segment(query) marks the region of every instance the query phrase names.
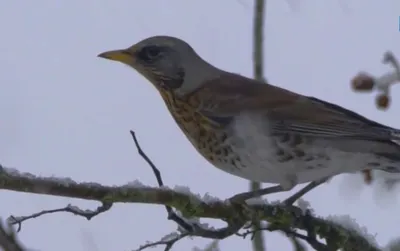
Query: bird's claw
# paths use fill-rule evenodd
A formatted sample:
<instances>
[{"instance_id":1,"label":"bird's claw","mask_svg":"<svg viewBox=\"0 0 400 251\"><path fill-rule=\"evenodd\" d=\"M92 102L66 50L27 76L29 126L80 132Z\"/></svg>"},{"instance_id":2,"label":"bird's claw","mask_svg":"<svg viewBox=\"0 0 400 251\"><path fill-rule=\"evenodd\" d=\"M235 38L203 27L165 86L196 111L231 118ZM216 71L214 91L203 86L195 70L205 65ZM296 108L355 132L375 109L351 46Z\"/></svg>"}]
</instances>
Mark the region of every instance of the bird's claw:
<instances>
[{"instance_id":1,"label":"bird's claw","mask_svg":"<svg viewBox=\"0 0 400 251\"><path fill-rule=\"evenodd\" d=\"M246 203L246 201L239 197L236 197L234 196L229 199L228 200L231 205L235 208L235 212L238 214L234 216L239 219L243 219L248 218L248 216L252 214L252 210L250 206Z\"/></svg>"}]
</instances>

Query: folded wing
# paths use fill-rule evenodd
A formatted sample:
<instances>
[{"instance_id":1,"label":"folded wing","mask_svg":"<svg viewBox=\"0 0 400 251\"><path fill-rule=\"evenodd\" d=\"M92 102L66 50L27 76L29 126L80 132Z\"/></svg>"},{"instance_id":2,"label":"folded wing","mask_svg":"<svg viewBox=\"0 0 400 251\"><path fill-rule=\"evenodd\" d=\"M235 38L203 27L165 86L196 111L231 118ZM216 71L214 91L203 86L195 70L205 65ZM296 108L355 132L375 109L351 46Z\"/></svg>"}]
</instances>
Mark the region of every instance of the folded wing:
<instances>
[{"instance_id":1,"label":"folded wing","mask_svg":"<svg viewBox=\"0 0 400 251\"><path fill-rule=\"evenodd\" d=\"M315 98L303 96L278 87L267 84L235 74L226 73L218 78L207 81L198 91L205 98L199 112L221 126L226 126L236 116L242 113L257 113L267 117L273 133L294 133L316 137L343 139L354 139L372 141L383 141L389 143L396 140L393 135L398 134L397 130L370 120L360 115L341 107Z\"/></svg>"}]
</instances>

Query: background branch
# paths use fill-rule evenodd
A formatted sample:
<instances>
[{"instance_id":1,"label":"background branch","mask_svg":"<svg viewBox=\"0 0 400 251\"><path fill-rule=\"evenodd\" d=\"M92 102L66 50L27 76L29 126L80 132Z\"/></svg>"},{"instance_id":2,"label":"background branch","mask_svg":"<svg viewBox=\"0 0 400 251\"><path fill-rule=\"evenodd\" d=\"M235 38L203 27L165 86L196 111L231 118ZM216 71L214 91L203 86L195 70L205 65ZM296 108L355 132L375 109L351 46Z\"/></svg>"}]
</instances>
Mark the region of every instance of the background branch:
<instances>
[{"instance_id":1,"label":"background branch","mask_svg":"<svg viewBox=\"0 0 400 251\"><path fill-rule=\"evenodd\" d=\"M253 34L253 70L254 78L261 81L264 81L264 73L263 75L264 61L263 38L264 22L266 13L265 12L265 0L256 0L254 9ZM264 241L263 231L256 231L254 237L252 241L253 251L265 251L266 249ZM260 189L261 187L260 183L256 182L250 182L250 189L254 191ZM261 228L260 222L254 222L254 229L258 229Z\"/></svg>"}]
</instances>

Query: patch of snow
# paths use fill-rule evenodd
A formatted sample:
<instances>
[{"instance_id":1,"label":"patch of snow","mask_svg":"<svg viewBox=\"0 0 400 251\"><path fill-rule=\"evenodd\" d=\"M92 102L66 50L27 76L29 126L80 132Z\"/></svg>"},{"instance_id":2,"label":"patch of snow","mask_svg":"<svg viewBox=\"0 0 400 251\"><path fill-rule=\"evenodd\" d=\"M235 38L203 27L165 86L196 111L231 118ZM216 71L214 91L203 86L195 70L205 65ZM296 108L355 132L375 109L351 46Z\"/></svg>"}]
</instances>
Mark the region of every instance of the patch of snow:
<instances>
[{"instance_id":1,"label":"patch of snow","mask_svg":"<svg viewBox=\"0 0 400 251\"><path fill-rule=\"evenodd\" d=\"M141 188L148 187L142 183L142 182L138 180L133 180L135 181L131 181L124 185L124 186L134 188Z\"/></svg>"},{"instance_id":2,"label":"patch of snow","mask_svg":"<svg viewBox=\"0 0 400 251\"><path fill-rule=\"evenodd\" d=\"M51 176L53 177L45 178L40 178L44 180L49 180L57 183L65 187L68 187L72 185L76 185L78 183L72 179L68 177L59 177Z\"/></svg>"},{"instance_id":3,"label":"patch of snow","mask_svg":"<svg viewBox=\"0 0 400 251\"><path fill-rule=\"evenodd\" d=\"M273 200L275 201L271 201L269 204L274 206L281 205L282 202L279 200Z\"/></svg>"},{"instance_id":4,"label":"patch of snow","mask_svg":"<svg viewBox=\"0 0 400 251\"><path fill-rule=\"evenodd\" d=\"M94 188L98 187L102 187L105 186L99 183L93 182L81 182L83 183L78 183L85 186L88 186Z\"/></svg>"},{"instance_id":5,"label":"patch of snow","mask_svg":"<svg viewBox=\"0 0 400 251\"><path fill-rule=\"evenodd\" d=\"M83 210L76 206L70 204L69 203L67 207L71 210L75 212L83 214L88 213L93 213L93 211L91 210Z\"/></svg>"},{"instance_id":6,"label":"patch of snow","mask_svg":"<svg viewBox=\"0 0 400 251\"><path fill-rule=\"evenodd\" d=\"M259 197L255 197L257 198L251 198L247 200L246 199L246 203L249 205L251 205L255 206L260 205L260 206L268 204L268 200L265 198Z\"/></svg>"},{"instance_id":7,"label":"patch of snow","mask_svg":"<svg viewBox=\"0 0 400 251\"><path fill-rule=\"evenodd\" d=\"M189 187L185 186L176 185L173 189L175 191L180 193L185 194L192 197L199 199L197 200L202 200L200 195L199 194L195 194L191 192Z\"/></svg>"},{"instance_id":8,"label":"patch of snow","mask_svg":"<svg viewBox=\"0 0 400 251\"><path fill-rule=\"evenodd\" d=\"M305 215L307 212L312 211L310 202L307 201L302 198L299 198L297 201L297 206L301 209L303 214Z\"/></svg>"},{"instance_id":9,"label":"patch of snow","mask_svg":"<svg viewBox=\"0 0 400 251\"><path fill-rule=\"evenodd\" d=\"M2 166L1 165L1 169L0 170L11 176L21 176L20 170L19 172L18 170L14 168L10 168Z\"/></svg>"},{"instance_id":10,"label":"patch of snow","mask_svg":"<svg viewBox=\"0 0 400 251\"><path fill-rule=\"evenodd\" d=\"M201 199L207 204L211 204L217 202L221 202L221 199L218 198L209 194L210 193L206 193Z\"/></svg>"},{"instance_id":11,"label":"patch of snow","mask_svg":"<svg viewBox=\"0 0 400 251\"><path fill-rule=\"evenodd\" d=\"M168 234L161 238L161 241L166 242L174 240L178 238L179 238L180 234L176 232L172 232Z\"/></svg>"},{"instance_id":12,"label":"patch of snow","mask_svg":"<svg viewBox=\"0 0 400 251\"><path fill-rule=\"evenodd\" d=\"M396 238L392 240L383 248L383 251L399 251L400 249L400 238Z\"/></svg>"},{"instance_id":13,"label":"patch of snow","mask_svg":"<svg viewBox=\"0 0 400 251\"><path fill-rule=\"evenodd\" d=\"M375 238L376 235L369 234L365 226L361 226L357 223L355 219L350 217L349 215L332 215L325 218L327 220L337 224L348 230L353 231L357 234L362 236L371 244L377 247L378 247L378 245Z\"/></svg>"},{"instance_id":14,"label":"patch of snow","mask_svg":"<svg viewBox=\"0 0 400 251\"><path fill-rule=\"evenodd\" d=\"M219 240L215 240L213 241L205 247L201 249L202 248L195 247L191 250L194 251L220 251L219 244Z\"/></svg>"},{"instance_id":15,"label":"patch of snow","mask_svg":"<svg viewBox=\"0 0 400 251\"><path fill-rule=\"evenodd\" d=\"M163 190L172 190L169 186L164 185L162 186L158 187Z\"/></svg>"},{"instance_id":16,"label":"patch of snow","mask_svg":"<svg viewBox=\"0 0 400 251\"><path fill-rule=\"evenodd\" d=\"M0 166L0 172L3 172L12 177L18 179L27 179L36 181L38 183L45 181L53 183L57 183L62 186L67 187L71 185L75 185L78 183L72 179L68 177L57 177L53 176L49 177L41 177L28 172L21 172L18 170L14 168L9 168L2 166Z\"/></svg>"}]
</instances>

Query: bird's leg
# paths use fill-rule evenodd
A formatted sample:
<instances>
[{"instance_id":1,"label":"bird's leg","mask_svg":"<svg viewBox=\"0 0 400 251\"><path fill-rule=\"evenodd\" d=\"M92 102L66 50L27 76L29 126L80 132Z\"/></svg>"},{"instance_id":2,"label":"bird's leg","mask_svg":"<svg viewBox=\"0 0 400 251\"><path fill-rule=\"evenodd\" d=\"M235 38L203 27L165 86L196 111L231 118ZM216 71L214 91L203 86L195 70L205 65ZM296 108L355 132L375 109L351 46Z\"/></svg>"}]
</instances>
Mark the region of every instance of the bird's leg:
<instances>
[{"instance_id":1,"label":"bird's leg","mask_svg":"<svg viewBox=\"0 0 400 251\"><path fill-rule=\"evenodd\" d=\"M246 200L253 198L260 197L264 195L280 192L288 191L292 189L293 187L297 185L297 177L294 175L287 175L280 185L260 189L238 194L233 196L229 199L229 202L235 207L237 207L237 211L241 213L239 217L241 217L246 214L250 216L252 211L249 206L246 202Z\"/></svg>"},{"instance_id":2,"label":"bird's leg","mask_svg":"<svg viewBox=\"0 0 400 251\"><path fill-rule=\"evenodd\" d=\"M236 210L235 210L239 214L235 217L247 219L250 218L248 217L252 218L252 211L248 204L247 205L246 200L253 198L260 197L267 194L270 194L278 192L286 191L281 185L277 185L271 187L255 190L248 192L237 194L228 199L228 200ZM252 223L255 220L251 220Z\"/></svg>"},{"instance_id":3,"label":"bird's leg","mask_svg":"<svg viewBox=\"0 0 400 251\"><path fill-rule=\"evenodd\" d=\"M294 202L300 198L313 189L329 180L330 177L326 177L328 178L323 178L323 179L311 182L308 184L303 188L285 200L284 199L283 204L288 205L293 205Z\"/></svg>"},{"instance_id":4,"label":"bird's leg","mask_svg":"<svg viewBox=\"0 0 400 251\"><path fill-rule=\"evenodd\" d=\"M249 199L263 196L264 195L280 192L290 191L291 189L297 185L297 177L294 175L286 174L284 181L283 179L280 185L278 185L266 188L264 188L252 191L238 194L230 198L229 201L238 203L242 203Z\"/></svg>"},{"instance_id":5,"label":"bird's leg","mask_svg":"<svg viewBox=\"0 0 400 251\"><path fill-rule=\"evenodd\" d=\"M247 200L253 198L258 197L269 194L286 191L281 185L277 185L271 187L265 188L243 193L237 194L233 196L229 199L230 202L239 203L245 202Z\"/></svg>"}]
</instances>

